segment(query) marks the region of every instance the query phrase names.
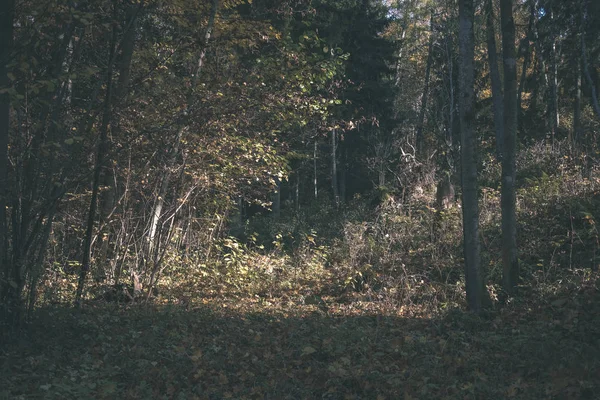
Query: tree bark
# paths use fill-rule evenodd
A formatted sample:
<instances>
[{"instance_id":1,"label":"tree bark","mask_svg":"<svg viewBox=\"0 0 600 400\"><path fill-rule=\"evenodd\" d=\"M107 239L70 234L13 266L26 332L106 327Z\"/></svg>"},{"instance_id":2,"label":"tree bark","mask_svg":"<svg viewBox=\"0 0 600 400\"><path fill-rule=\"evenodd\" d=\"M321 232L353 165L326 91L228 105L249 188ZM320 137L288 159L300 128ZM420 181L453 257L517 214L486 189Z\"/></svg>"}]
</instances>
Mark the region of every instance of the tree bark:
<instances>
[{"instance_id":1,"label":"tree bark","mask_svg":"<svg viewBox=\"0 0 600 400\"><path fill-rule=\"evenodd\" d=\"M424 86L420 109L416 135L416 147L418 155L422 155L423 151L423 147L424 140L423 136L425 117L428 101L431 70L433 59L433 43L434 39L433 32L433 12L430 18L430 35L428 49L428 55L426 65Z\"/></svg>"},{"instance_id":2,"label":"tree bark","mask_svg":"<svg viewBox=\"0 0 600 400\"><path fill-rule=\"evenodd\" d=\"M488 58L490 73L492 97L496 144L496 153L498 161L502 159L503 149L504 123L504 111L502 87L502 82L499 70L494 24L494 13L492 0L486 0L485 5L486 11L487 45Z\"/></svg>"},{"instance_id":3,"label":"tree bark","mask_svg":"<svg viewBox=\"0 0 600 400\"><path fill-rule=\"evenodd\" d=\"M334 204L337 207L339 204L339 193L337 171L337 138L336 131L334 128L331 135L332 141L332 151L331 155L332 159L332 188L333 192Z\"/></svg>"},{"instance_id":4,"label":"tree bark","mask_svg":"<svg viewBox=\"0 0 600 400\"><path fill-rule=\"evenodd\" d=\"M344 204L346 201L346 187L347 181L346 183L347 175L347 151L345 147L343 147L342 154L342 161L340 167L339 188L340 203Z\"/></svg>"},{"instance_id":5,"label":"tree bark","mask_svg":"<svg viewBox=\"0 0 600 400\"><path fill-rule=\"evenodd\" d=\"M119 63L119 73L118 84L115 91L115 98L117 103L125 99L129 87L131 66L132 59L135 47L135 42L137 31L137 22L144 3L142 0L139 4L130 3L127 7L126 13L125 32L121 44L121 57Z\"/></svg>"},{"instance_id":6,"label":"tree bark","mask_svg":"<svg viewBox=\"0 0 600 400\"><path fill-rule=\"evenodd\" d=\"M532 95L532 103L529 109L532 116L536 114L539 99L545 100L546 91L549 87L549 82L548 75L546 71L546 63L539 35L538 26L538 18L536 18L532 26L532 30L534 41L537 67L538 74L534 88L534 95ZM532 0L533 13L537 15L539 11L537 0ZM544 90L539 90L541 86ZM539 78L541 75L541 82Z\"/></svg>"},{"instance_id":7,"label":"tree bark","mask_svg":"<svg viewBox=\"0 0 600 400\"><path fill-rule=\"evenodd\" d=\"M272 218L277 221L280 218L281 214L281 182L279 178L280 177L275 177L275 190L272 195Z\"/></svg>"},{"instance_id":8,"label":"tree bark","mask_svg":"<svg viewBox=\"0 0 600 400\"><path fill-rule=\"evenodd\" d=\"M115 118L111 124L112 134L113 137L119 137L120 127L118 115L119 110L125 101L128 93L130 80L131 64L135 47L135 40L137 32L137 20L143 7L143 1L138 4L128 3L126 11L126 17L124 23L124 33L119 45L120 53L116 55L118 70L118 79L117 84L114 89L113 104L113 114ZM116 175L113 167L107 162L105 167L102 172L101 177L102 186L106 188L102 193L100 197L101 209L100 216L100 220L104 221L106 216L114 212L118 195L118 190L116 180Z\"/></svg>"},{"instance_id":9,"label":"tree bark","mask_svg":"<svg viewBox=\"0 0 600 400\"><path fill-rule=\"evenodd\" d=\"M318 145L317 136L315 136L314 139L313 163L313 167L314 177L313 181L314 185L314 196L315 200L318 199L318 173L317 169L318 149Z\"/></svg>"},{"instance_id":10,"label":"tree bark","mask_svg":"<svg viewBox=\"0 0 600 400\"><path fill-rule=\"evenodd\" d=\"M555 140L560 121L560 116L558 106L558 76L557 53L557 41L554 25L555 21L554 12L551 7L550 13L551 23L551 51L551 81L550 88L551 92L549 108L549 117L550 119L549 124L551 128L551 142L553 148L554 146Z\"/></svg>"},{"instance_id":11,"label":"tree bark","mask_svg":"<svg viewBox=\"0 0 600 400\"><path fill-rule=\"evenodd\" d=\"M462 179L463 227L466 286L466 296L469 309L478 314L482 310L483 290L483 281L481 271L479 231L478 186L477 181L475 124L474 97L474 7L473 0L459 0L459 46L461 65L459 72L459 109L461 133Z\"/></svg>"},{"instance_id":12,"label":"tree bark","mask_svg":"<svg viewBox=\"0 0 600 400\"><path fill-rule=\"evenodd\" d=\"M518 125L522 112L522 95L525 88L525 84L527 77L527 71L529 67L530 61L531 51L530 40L532 36L533 28L535 21L535 4L532 2L530 6L530 16L529 20L527 33L525 37L522 42L523 56L523 62L521 74L518 91L517 99Z\"/></svg>"},{"instance_id":13,"label":"tree bark","mask_svg":"<svg viewBox=\"0 0 600 400\"><path fill-rule=\"evenodd\" d=\"M573 128L570 134L569 143L572 148L575 148L580 139L582 128L581 121L582 79L582 61L579 57L577 64L577 75L575 93L574 107L573 112Z\"/></svg>"},{"instance_id":14,"label":"tree bark","mask_svg":"<svg viewBox=\"0 0 600 400\"><path fill-rule=\"evenodd\" d=\"M600 117L600 105L598 99L596 88L590 73L588 63L585 36L586 32L585 28L587 21L587 1L583 0L582 21L581 49L582 54L583 70L586 81L591 91L592 105L599 119Z\"/></svg>"},{"instance_id":15,"label":"tree bark","mask_svg":"<svg viewBox=\"0 0 600 400\"><path fill-rule=\"evenodd\" d=\"M502 180L501 197L502 219L502 250L503 272L503 288L509 296L515 294L518 281L518 262L516 228L516 198L515 189L516 167L515 162L517 127L517 79L515 41L515 28L512 9L513 5L513 0L501 0L501 16L503 51L504 79L504 102L505 122L504 137L505 149L502 164Z\"/></svg>"},{"instance_id":16,"label":"tree bark","mask_svg":"<svg viewBox=\"0 0 600 400\"><path fill-rule=\"evenodd\" d=\"M448 99L449 103L448 124L445 138L446 144L449 144L451 148L454 141L455 135L460 128L456 126L457 122L456 113L457 110L455 96L456 91L455 90L454 67L453 44L449 35L447 35L445 39L445 49L448 66Z\"/></svg>"}]
</instances>

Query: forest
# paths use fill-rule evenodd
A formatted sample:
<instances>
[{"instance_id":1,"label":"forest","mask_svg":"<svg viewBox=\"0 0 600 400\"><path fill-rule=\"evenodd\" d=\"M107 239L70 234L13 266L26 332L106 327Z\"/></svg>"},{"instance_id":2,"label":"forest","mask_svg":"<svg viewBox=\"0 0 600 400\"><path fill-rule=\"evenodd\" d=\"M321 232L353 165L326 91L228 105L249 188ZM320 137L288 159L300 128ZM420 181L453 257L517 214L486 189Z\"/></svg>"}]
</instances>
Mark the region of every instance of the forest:
<instances>
[{"instance_id":1,"label":"forest","mask_svg":"<svg viewBox=\"0 0 600 400\"><path fill-rule=\"evenodd\" d=\"M600 1L589 0L0 0L0 399L599 399L600 395L600 208Z\"/></svg>"}]
</instances>

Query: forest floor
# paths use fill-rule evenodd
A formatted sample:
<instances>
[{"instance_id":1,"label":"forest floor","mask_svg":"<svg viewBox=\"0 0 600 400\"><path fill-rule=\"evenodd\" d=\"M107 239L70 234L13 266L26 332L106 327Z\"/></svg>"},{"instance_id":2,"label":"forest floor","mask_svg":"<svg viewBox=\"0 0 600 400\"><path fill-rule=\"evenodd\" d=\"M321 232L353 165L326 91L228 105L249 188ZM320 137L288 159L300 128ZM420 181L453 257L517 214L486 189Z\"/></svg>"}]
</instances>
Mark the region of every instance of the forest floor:
<instances>
[{"instance_id":1,"label":"forest floor","mask_svg":"<svg viewBox=\"0 0 600 400\"><path fill-rule=\"evenodd\" d=\"M0 398L5 399L594 399L600 395L600 295L596 276L582 287L555 295L543 301L523 298L480 318L457 309L429 317L366 299L338 303L326 296L311 302L289 295L278 298L213 298L182 305L91 305L79 311L55 308L42 309L25 332L0 344Z\"/></svg>"}]
</instances>

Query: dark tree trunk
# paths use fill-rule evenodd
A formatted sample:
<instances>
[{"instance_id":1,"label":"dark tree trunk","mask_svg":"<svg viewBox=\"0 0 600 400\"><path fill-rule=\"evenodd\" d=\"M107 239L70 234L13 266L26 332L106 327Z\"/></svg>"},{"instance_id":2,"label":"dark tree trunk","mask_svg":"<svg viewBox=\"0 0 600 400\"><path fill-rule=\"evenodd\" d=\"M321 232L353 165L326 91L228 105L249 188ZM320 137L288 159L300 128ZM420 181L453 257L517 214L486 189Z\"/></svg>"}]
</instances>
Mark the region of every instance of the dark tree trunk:
<instances>
[{"instance_id":1,"label":"dark tree trunk","mask_svg":"<svg viewBox=\"0 0 600 400\"><path fill-rule=\"evenodd\" d=\"M483 279L481 271L479 233L478 187L477 180L476 142L474 125L475 121L474 98L474 7L473 0L459 0L459 47L461 64L459 71L459 107L461 134L462 179L463 227L467 303L470 310L476 313L481 312L483 297Z\"/></svg>"},{"instance_id":2,"label":"dark tree trunk","mask_svg":"<svg viewBox=\"0 0 600 400\"><path fill-rule=\"evenodd\" d=\"M347 170L346 172L347 166L347 152L345 146L342 152L343 156L342 157L342 161L340 166L339 189L340 202L345 204L346 198L346 188Z\"/></svg>"},{"instance_id":3,"label":"dark tree trunk","mask_svg":"<svg viewBox=\"0 0 600 400\"><path fill-rule=\"evenodd\" d=\"M337 207L339 204L339 193L337 171L337 136L336 131L334 128L331 135L332 139L332 151L331 155L332 167L332 188L333 192L334 204Z\"/></svg>"},{"instance_id":4,"label":"dark tree trunk","mask_svg":"<svg viewBox=\"0 0 600 400\"><path fill-rule=\"evenodd\" d=\"M560 122L560 117L558 105L558 84L557 41L554 25L555 21L553 9L550 12L552 26L551 27L551 35L552 39L551 44L551 75L550 88L549 117L550 119L549 124L551 128L551 143L553 148L556 138L557 132Z\"/></svg>"},{"instance_id":5,"label":"dark tree trunk","mask_svg":"<svg viewBox=\"0 0 600 400\"><path fill-rule=\"evenodd\" d=\"M582 29L583 31L581 35L581 50L582 54L583 70L585 78L591 92L592 104L594 110L600 119L600 105L598 99L596 88L589 69L588 62L585 37L586 33L585 28L587 21L587 1L583 0L582 19Z\"/></svg>"},{"instance_id":6,"label":"dark tree trunk","mask_svg":"<svg viewBox=\"0 0 600 400\"><path fill-rule=\"evenodd\" d=\"M318 172L317 168L318 152L318 143L317 136L315 136L314 139L313 163L313 170L314 178L313 176L314 192L314 196L315 200L318 199Z\"/></svg>"},{"instance_id":7,"label":"dark tree trunk","mask_svg":"<svg viewBox=\"0 0 600 400\"><path fill-rule=\"evenodd\" d=\"M137 30L137 21L143 6L143 1L138 5L131 3L127 6L125 26L125 32L121 42L121 51L119 63L119 73L118 84L115 91L115 99L117 103L125 99L129 88L131 65L133 55L135 47L135 41Z\"/></svg>"},{"instance_id":8,"label":"dark tree trunk","mask_svg":"<svg viewBox=\"0 0 600 400\"><path fill-rule=\"evenodd\" d=\"M530 40L533 34L533 25L535 21L535 6L533 2L531 2L530 9L530 16L527 33L525 37L522 42L523 63L520 81L519 80L519 85L517 99L518 125L521 118L522 112L522 95L525 88L525 83L527 79L527 71L529 67L531 55L531 51Z\"/></svg>"},{"instance_id":9,"label":"dark tree trunk","mask_svg":"<svg viewBox=\"0 0 600 400\"><path fill-rule=\"evenodd\" d=\"M280 177L275 177L275 190L272 195L272 216L274 220L278 220L280 218L281 214L281 182L279 178Z\"/></svg>"},{"instance_id":10,"label":"dark tree trunk","mask_svg":"<svg viewBox=\"0 0 600 400\"><path fill-rule=\"evenodd\" d=\"M428 55L426 65L424 86L420 109L416 135L416 147L418 155L423 155L424 139L423 135L425 118L428 102L431 69L433 60L433 44L434 40L433 25L433 13L430 18L430 35L428 49Z\"/></svg>"},{"instance_id":11,"label":"dark tree trunk","mask_svg":"<svg viewBox=\"0 0 600 400\"><path fill-rule=\"evenodd\" d=\"M546 71L546 61L539 34L538 27L539 18L536 18L532 26L532 30L534 41L535 52L536 56L537 70L538 71L534 88L534 95L532 95L532 104L530 108L531 112L530 115L535 116L541 99L541 105L546 101L547 91L550 85L548 75ZM533 13L537 15L539 11L537 0L532 0ZM546 126L547 131L552 127ZM545 123L547 124L548 120L546 118Z\"/></svg>"},{"instance_id":12,"label":"dark tree trunk","mask_svg":"<svg viewBox=\"0 0 600 400\"><path fill-rule=\"evenodd\" d=\"M128 93L130 78L131 64L135 47L135 40L137 29L137 20L143 6L143 0L139 5L128 3L126 11L126 17L124 23L124 34L119 46L120 50L120 54L116 54L118 70L118 82L114 89L113 104L113 116L115 116L115 120L111 122L112 137L119 136L120 128L118 114L119 110L125 101ZM107 216L113 212L118 194L115 170L107 161L101 175L102 186L106 188L102 193L100 197L101 210L99 219L103 222Z\"/></svg>"},{"instance_id":13,"label":"dark tree trunk","mask_svg":"<svg viewBox=\"0 0 600 400\"><path fill-rule=\"evenodd\" d=\"M581 138L581 133L582 129L581 120L582 78L582 63L580 58L577 64L577 75L575 91L575 95L573 115L573 128L570 134L571 136L569 141L572 148L576 147Z\"/></svg>"},{"instance_id":14,"label":"dark tree trunk","mask_svg":"<svg viewBox=\"0 0 600 400\"><path fill-rule=\"evenodd\" d=\"M507 294L511 295L515 293L518 281L518 266L516 232L516 203L515 186L516 170L515 161L517 126L517 79L515 41L515 28L512 9L513 5L513 0L501 0L501 14L504 72L504 98L505 128L504 132L505 148L502 164L502 184L501 197L502 219L502 249L503 271L503 285Z\"/></svg>"},{"instance_id":15,"label":"dark tree trunk","mask_svg":"<svg viewBox=\"0 0 600 400\"><path fill-rule=\"evenodd\" d=\"M485 5L486 11L487 45L488 59L490 72L493 109L495 131L496 143L496 154L498 159L502 160L503 148L504 124L504 110L502 88L502 82L498 65L498 60L494 24L494 13L492 0L486 0Z\"/></svg>"}]
</instances>

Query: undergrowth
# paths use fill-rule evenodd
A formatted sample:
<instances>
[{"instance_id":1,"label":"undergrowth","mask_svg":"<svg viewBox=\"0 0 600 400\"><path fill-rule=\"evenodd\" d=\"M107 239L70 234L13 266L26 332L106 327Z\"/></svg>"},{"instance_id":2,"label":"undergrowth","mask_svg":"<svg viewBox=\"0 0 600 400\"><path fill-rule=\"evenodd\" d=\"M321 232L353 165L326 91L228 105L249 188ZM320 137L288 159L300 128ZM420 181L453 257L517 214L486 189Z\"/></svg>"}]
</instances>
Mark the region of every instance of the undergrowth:
<instances>
[{"instance_id":1,"label":"undergrowth","mask_svg":"<svg viewBox=\"0 0 600 400\"><path fill-rule=\"evenodd\" d=\"M167 265L152 296L110 301L101 296L103 284L91 290L84 308L78 312L51 304L51 300L71 300L55 294L70 292L75 278L65 272L40 290L43 308L34 313L25 336L5 335L0 353L0 398L77 398L286 399L547 398L565 399L592 398L600 388L598 356L599 261L597 220L600 216L600 176L597 169L583 166L578 158L542 147L518 156L518 236L521 272L518 296L499 304L501 269L499 166L490 159L483 170L480 209L482 257L487 287L495 304L480 317L465 313L460 202L444 211L434 209L434 192L431 184L405 202L391 196L373 207L360 195L338 208L316 204L284 212L276 222L269 216L259 216L248 222L243 240L227 236L214 243L208 258L206 252L168 253L165 258Z\"/></svg>"}]
</instances>

